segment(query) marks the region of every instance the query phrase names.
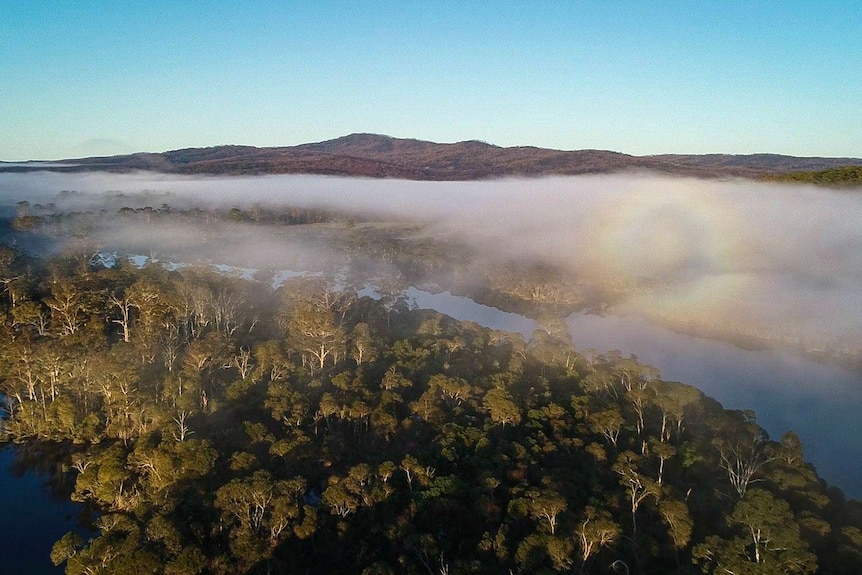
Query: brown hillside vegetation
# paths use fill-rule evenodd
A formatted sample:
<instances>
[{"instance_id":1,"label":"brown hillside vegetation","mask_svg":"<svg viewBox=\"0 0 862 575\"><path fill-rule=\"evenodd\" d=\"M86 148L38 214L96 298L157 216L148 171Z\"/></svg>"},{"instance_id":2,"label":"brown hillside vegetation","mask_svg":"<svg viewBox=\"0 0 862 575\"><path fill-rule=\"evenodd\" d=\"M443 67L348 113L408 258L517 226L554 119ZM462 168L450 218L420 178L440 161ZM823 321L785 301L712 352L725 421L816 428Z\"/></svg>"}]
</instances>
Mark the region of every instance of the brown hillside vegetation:
<instances>
[{"instance_id":1,"label":"brown hillside vegetation","mask_svg":"<svg viewBox=\"0 0 862 575\"><path fill-rule=\"evenodd\" d=\"M824 170L850 166L862 166L862 159L846 158L803 158L771 154L731 155L718 154L634 156L612 151L594 150L563 151L533 147L501 147L475 140L446 144L372 134L352 134L332 140L289 147L220 146L205 148L190 148L158 153L139 153L130 155L63 160L49 167L36 163L31 166L19 163L5 167L0 162L0 171L30 171L34 170L89 171L97 170L118 171L148 170L168 173L241 175L246 174L310 174L440 181L485 179L503 177L528 177L608 173L645 170L678 175L701 177L747 177L754 178L805 170Z\"/></svg>"}]
</instances>

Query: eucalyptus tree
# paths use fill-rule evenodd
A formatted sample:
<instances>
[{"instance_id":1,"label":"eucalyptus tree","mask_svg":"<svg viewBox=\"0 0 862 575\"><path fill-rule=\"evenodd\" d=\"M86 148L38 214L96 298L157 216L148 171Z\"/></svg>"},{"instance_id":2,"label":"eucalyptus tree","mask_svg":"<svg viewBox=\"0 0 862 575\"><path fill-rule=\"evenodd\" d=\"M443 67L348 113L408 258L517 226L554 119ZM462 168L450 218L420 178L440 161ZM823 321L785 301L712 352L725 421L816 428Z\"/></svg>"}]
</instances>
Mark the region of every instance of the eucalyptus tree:
<instances>
[{"instance_id":1,"label":"eucalyptus tree","mask_svg":"<svg viewBox=\"0 0 862 575\"><path fill-rule=\"evenodd\" d=\"M767 491L756 488L749 491L725 519L731 531L728 537L711 536L694 548L692 560L701 567L703 573L732 575L753 574L803 574L814 573L817 568L817 559L809 550L807 544L801 539L799 526L786 502L776 498Z\"/></svg>"},{"instance_id":2,"label":"eucalyptus tree","mask_svg":"<svg viewBox=\"0 0 862 575\"><path fill-rule=\"evenodd\" d=\"M303 363L312 369L323 369L330 358L336 363L338 358L342 355L346 340L346 336L342 327L335 322L332 311L328 308L321 308L312 303L301 304L293 311L287 327L288 333L288 343L291 348L299 351L303 359Z\"/></svg>"},{"instance_id":3,"label":"eucalyptus tree","mask_svg":"<svg viewBox=\"0 0 862 575\"><path fill-rule=\"evenodd\" d=\"M621 536L622 531L611 515L606 509L587 506L577 521L571 537L576 541L579 550L580 568L581 573L587 572L587 566L591 558L595 556L604 548L614 545Z\"/></svg>"},{"instance_id":4,"label":"eucalyptus tree","mask_svg":"<svg viewBox=\"0 0 862 575\"><path fill-rule=\"evenodd\" d=\"M496 388L492 388L486 393L483 400L483 404L493 422L502 426L520 424L522 417L519 407L515 403L510 393L502 389Z\"/></svg>"},{"instance_id":5,"label":"eucalyptus tree","mask_svg":"<svg viewBox=\"0 0 862 575\"><path fill-rule=\"evenodd\" d=\"M235 478L218 489L214 505L221 513L221 524L228 529L233 557L239 561L241 570L247 569L258 560L268 557L279 543L292 536L303 538L308 537L315 530L316 514L313 508L303 503L302 498L307 489L305 480L300 477L288 479L276 479L268 471L259 470L248 476Z\"/></svg>"}]
</instances>

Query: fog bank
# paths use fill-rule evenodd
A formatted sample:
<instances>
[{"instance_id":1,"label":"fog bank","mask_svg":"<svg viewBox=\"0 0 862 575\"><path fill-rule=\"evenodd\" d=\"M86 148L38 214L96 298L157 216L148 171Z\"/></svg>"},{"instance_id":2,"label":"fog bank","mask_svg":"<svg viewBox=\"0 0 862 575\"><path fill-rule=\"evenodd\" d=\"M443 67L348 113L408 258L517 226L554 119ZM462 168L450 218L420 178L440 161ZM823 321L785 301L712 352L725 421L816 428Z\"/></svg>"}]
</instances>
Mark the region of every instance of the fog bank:
<instances>
[{"instance_id":1,"label":"fog bank","mask_svg":"<svg viewBox=\"0 0 862 575\"><path fill-rule=\"evenodd\" d=\"M754 334L859 347L862 338L862 193L830 190L801 185L674 178L645 174L467 182L427 182L351 179L311 176L281 176L194 178L144 173L125 175L91 173L68 174L44 173L0 174L0 199L7 204L23 200L55 203L62 209L107 209L109 215L124 205L214 206L247 208L256 205L319 207L421 220L430 225L431 233L464 238L490 257L523 257L557 265L586 281L625 286L628 296L614 308L616 312L649 315L676 322ZM209 232L201 229L131 229L118 222L95 229L99 240L116 242L118 237L166 246L175 243L191 245ZM224 248L235 254L268 254L262 259L278 258L283 246L257 231L237 231ZM63 189L79 192L57 196Z\"/></svg>"}]
</instances>

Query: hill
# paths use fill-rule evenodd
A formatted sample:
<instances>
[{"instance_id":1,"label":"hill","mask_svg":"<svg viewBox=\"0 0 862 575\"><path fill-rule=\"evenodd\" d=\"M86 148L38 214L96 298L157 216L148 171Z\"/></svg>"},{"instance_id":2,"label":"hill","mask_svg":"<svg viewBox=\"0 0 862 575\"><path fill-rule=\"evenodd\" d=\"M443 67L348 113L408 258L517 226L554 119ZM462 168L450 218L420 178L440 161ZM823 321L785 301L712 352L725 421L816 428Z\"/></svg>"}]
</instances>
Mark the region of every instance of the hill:
<instances>
[{"instance_id":1,"label":"hill","mask_svg":"<svg viewBox=\"0 0 862 575\"><path fill-rule=\"evenodd\" d=\"M190 148L158 153L139 153L119 156L80 158L47 163L41 162L0 164L0 172L45 170L60 171L121 171L148 170L168 173L241 175L254 174L311 174L420 180L471 180L501 177L535 177L539 176L593 174L645 170L678 175L702 177L743 177L758 178L791 172L834 169L850 166L862 166L862 158L804 158L771 154L731 155L718 154L634 156L612 151L596 150L565 151L533 147L501 147L475 140L445 144L373 134L352 134L338 139L289 147L220 146L204 148Z\"/></svg>"}]
</instances>

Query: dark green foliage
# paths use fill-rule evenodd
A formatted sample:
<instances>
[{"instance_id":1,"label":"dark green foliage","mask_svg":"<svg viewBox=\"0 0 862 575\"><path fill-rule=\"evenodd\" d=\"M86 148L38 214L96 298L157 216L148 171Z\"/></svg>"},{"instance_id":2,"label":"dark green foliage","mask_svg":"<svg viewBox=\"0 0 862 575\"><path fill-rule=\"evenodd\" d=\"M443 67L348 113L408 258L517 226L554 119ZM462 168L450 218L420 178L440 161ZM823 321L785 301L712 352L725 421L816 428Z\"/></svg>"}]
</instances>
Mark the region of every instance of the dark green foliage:
<instances>
[{"instance_id":1,"label":"dark green foliage","mask_svg":"<svg viewBox=\"0 0 862 575\"><path fill-rule=\"evenodd\" d=\"M272 295L253 283L200 270L166 271L158 267L99 269L64 259L18 270L13 255L2 261L9 277L27 276L0 300L4 318L0 381L11 412L4 429L9 441L54 446L74 488L73 497L99 511L95 534L86 541L71 533L56 543L51 558L70 573L203 574L266 573L806 573L858 573L862 567L862 509L825 485L804 461L798 436L787 434L778 442L767 439L749 413L729 412L691 387L662 381L656 370L617 353L580 355L552 319L529 342L430 312L410 310L395 292L378 302L336 289L320 280L294 280Z\"/></svg>"}]
</instances>

